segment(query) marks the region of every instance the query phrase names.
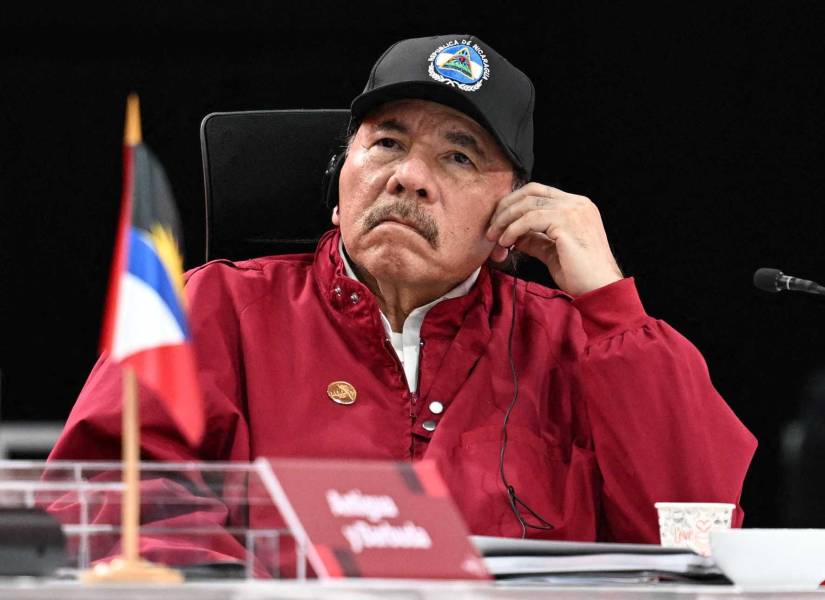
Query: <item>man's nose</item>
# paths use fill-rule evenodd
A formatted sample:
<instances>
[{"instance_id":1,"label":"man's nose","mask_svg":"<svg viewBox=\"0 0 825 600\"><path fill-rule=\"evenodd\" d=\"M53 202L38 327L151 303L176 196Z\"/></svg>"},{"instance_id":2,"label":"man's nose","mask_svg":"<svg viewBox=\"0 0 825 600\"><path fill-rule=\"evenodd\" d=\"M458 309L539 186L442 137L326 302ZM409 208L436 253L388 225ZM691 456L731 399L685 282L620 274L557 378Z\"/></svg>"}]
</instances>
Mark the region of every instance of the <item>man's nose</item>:
<instances>
[{"instance_id":1,"label":"man's nose","mask_svg":"<svg viewBox=\"0 0 825 600\"><path fill-rule=\"evenodd\" d=\"M393 195L401 195L408 194L420 200L424 200L433 198L431 169L422 157L410 154L397 164L395 169L387 182L387 192Z\"/></svg>"}]
</instances>

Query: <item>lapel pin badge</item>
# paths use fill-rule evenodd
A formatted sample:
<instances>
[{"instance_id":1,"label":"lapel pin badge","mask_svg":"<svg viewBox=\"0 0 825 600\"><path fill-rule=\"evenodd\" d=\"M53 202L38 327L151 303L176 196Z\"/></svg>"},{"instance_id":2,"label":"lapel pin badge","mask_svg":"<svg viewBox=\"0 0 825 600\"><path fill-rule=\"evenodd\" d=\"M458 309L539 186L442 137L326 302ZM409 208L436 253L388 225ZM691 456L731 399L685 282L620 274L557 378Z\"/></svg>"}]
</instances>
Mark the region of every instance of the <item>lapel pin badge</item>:
<instances>
[{"instance_id":1,"label":"lapel pin badge","mask_svg":"<svg viewBox=\"0 0 825 600\"><path fill-rule=\"evenodd\" d=\"M357 391L350 383L343 381L334 381L327 386L327 394L333 402L344 405L349 405L355 402L357 395Z\"/></svg>"}]
</instances>

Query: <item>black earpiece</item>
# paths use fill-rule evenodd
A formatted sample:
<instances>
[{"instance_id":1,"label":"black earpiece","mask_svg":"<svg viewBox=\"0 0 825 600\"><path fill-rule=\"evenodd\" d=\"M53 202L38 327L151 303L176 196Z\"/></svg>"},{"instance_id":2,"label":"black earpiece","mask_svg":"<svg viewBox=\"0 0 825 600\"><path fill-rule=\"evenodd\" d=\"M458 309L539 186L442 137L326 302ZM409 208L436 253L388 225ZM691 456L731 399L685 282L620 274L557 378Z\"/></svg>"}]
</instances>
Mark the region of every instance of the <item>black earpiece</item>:
<instances>
[{"instance_id":1,"label":"black earpiece","mask_svg":"<svg viewBox=\"0 0 825 600\"><path fill-rule=\"evenodd\" d=\"M340 171L345 159L346 154L343 150L342 152L332 155L329 160L323 175L321 190L322 200L329 210L338 204L338 183Z\"/></svg>"},{"instance_id":2,"label":"black earpiece","mask_svg":"<svg viewBox=\"0 0 825 600\"><path fill-rule=\"evenodd\" d=\"M330 210L338 204L338 187L340 172L346 158L349 142L359 126L359 121L351 116L346 131L339 140L340 144L340 151L331 156L325 169L322 180L321 193L322 202Z\"/></svg>"}]
</instances>

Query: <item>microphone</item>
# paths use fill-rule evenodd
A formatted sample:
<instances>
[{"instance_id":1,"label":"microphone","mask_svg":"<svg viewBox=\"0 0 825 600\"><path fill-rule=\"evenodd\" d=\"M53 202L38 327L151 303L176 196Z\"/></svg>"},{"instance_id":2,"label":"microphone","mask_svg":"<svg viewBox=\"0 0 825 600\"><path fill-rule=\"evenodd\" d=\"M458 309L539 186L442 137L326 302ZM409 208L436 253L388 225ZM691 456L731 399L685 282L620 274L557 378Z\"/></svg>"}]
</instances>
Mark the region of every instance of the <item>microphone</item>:
<instances>
[{"instance_id":1,"label":"microphone","mask_svg":"<svg viewBox=\"0 0 825 600\"><path fill-rule=\"evenodd\" d=\"M794 291L801 291L816 294L825 295L825 288L815 282L808 280L785 275L780 271L776 269L766 268L760 268L754 273L753 280L755 286L764 291L774 293L785 290Z\"/></svg>"}]
</instances>

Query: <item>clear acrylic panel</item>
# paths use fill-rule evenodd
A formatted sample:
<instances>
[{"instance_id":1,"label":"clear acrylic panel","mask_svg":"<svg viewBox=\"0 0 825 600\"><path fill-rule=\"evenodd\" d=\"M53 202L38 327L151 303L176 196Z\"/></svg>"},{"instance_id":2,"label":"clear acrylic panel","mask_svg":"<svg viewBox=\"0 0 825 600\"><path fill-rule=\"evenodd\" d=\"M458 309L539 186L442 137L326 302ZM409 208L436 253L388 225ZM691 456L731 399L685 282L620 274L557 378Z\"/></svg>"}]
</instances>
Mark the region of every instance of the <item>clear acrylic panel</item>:
<instances>
[{"instance_id":1,"label":"clear acrylic panel","mask_svg":"<svg viewBox=\"0 0 825 600\"><path fill-rule=\"evenodd\" d=\"M180 463L142 462L140 468L140 550L142 558L182 569L188 578L234 578L261 579L306 577L305 543L298 543L281 518L269 486L272 476L268 461L259 460L253 463ZM61 573L70 575L120 553L122 480L121 464L117 462L31 461L0 461L0 507L40 508L52 515L60 524L67 541L68 561Z\"/></svg>"}]
</instances>

